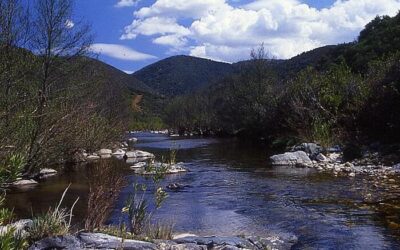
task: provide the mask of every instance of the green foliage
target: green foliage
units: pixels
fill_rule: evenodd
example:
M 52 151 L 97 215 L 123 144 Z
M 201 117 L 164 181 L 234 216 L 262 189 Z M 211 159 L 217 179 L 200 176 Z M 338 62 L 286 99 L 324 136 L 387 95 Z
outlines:
M 26 163 L 25 158 L 23 155 L 17 153 L 15 154 L 11 154 L 7 155 L 4 159 L 0 159 L 0 186 L 6 183 L 10 183 L 18 179 L 21 175 L 24 167 Z
M 3 207 L 5 200 L 5 193 L 0 195 L 0 226 L 3 226 L 10 223 L 12 220 L 14 216 L 13 212 L 12 211 L 8 209 Z
M 5 250 L 19 250 L 28 249 L 29 245 L 27 240 L 24 236 L 19 233 L 15 232 L 15 228 L 12 228 L 3 233 L 0 236 L 0 249 Z

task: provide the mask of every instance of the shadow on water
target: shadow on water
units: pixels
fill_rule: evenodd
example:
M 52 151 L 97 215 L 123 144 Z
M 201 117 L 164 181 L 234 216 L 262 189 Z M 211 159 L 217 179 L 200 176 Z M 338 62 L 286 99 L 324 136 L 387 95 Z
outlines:
M 178 161 L 182 161 L 189 170 L 188 173 L 168 176 L 163 182 L 164 187 L 170 183 L 181 183 L 189 186 L 178 192 L 169 192 L 169 196 L 161 209 L 154 214 L 155 219 L 176 223 L 175 231 L 196 233 L 202 235 L 261 235 L 272 232 L 278 234 L 295 234 L 300 239 L 295 248 L 328 249 L 394 249 L 400 247 L 399 230 L 387 224 L 387 218 L 398 219 L 400 212 L 399 199 L 394 199 L 384 210 L 380 204 L 371 205 L 365 202 L 365 193 L 372 192 L 371 183 L 361 177 L 354 179 L 335 177 L 305 169 L 275 168 L 268 166 L 266 147 L 243 144 L 233 139 L 222 140 L 198 138 L 170 138 L 164 135 L 146 134 L 137 134 L 139 141 L 135 148 L 150 151 L 160 158 L 167 155 L 170 147 L 178 148 Z M 50 179 L 31 191 L 11 191 L 8 196 L 8 206 L 15 208 L 15 212 L 21 217 L 31 216 L 31 207 L 35 213 L 44 211 L 56 203 L 67 185 L 73 182 L 65 204 L 71 204 L 78 195 L 81 199 L 75 210 L 75 222 L 81 222 L 86 212 L 86 200 L 88 191 L 85 167 L 77 167 L 55 178 Z M 120 212 L 126 198 L 133 187 L 129 184 L 122 192 L 109 220 L 112 224 L 119 224 L 121 216 Z M 137 181 L 150 184 L 150 180 L 133 175 L 126 164 L 121 170 L 131 184 Z M 149 199 L 153 190 L 148 189 Z M 119 165 L 125 163 L 118 161 L 114 162 Z M 385 191 L 376 195 L 386 195 Z

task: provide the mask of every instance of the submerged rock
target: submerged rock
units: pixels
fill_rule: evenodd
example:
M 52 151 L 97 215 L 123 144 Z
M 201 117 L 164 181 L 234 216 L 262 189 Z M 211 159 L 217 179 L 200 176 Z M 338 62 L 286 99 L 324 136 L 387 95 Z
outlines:
M 305 165 L 307 166 L 312 165 L 312 162 L 308 155 L 303 151 L 297 151 L 295 152 L 289 152 L 282 154 L 271 156 L 270 159 L 272 163 L 272 165 L 279 166 L 288 166 Z
M 178 183 L 170 183 L 172 184 L 168 184 L 166 187 L 166 188 L 171 190 L 174 191 L 179 191 L 185 188 L 186 187 L 188 186 L 186 185 L 185 185 Z

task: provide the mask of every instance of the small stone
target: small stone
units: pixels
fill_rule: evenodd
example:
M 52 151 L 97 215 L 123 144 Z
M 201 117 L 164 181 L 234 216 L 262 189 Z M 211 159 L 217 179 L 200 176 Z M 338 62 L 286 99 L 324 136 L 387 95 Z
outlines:
M 355 177 L 357 175 L 353 172 L 352 172 L 347 175 L 350 177 Z

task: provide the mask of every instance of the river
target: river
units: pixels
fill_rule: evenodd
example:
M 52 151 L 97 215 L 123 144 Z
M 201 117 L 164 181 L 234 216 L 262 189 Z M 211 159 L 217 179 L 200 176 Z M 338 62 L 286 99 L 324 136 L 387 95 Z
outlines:
M 170 183 L 180 183 L 188 186 L 179 192 L 168 191 L 169 196 L 161 208 L 154 215 L 154 219 L 175 223 L 175 232 L 187 232 L 203 235 L 263 235 L 268 233 L 297 235 L 298 239 L 295 249 L 400 249 L 400 229 L 389 226 L 388 219 L 398 221 L 400 214 L 400 190 L 390 190 L 390 197 L 396 197 L 390 205 L 391 210 L 381 210 L 379 206 L 368 201 L 368 196 L 385 196 L 388 190 L 373 190 L 371 180 L 363 176 L 358 176 L 354 179 L 319 173 L 313 170 L 269 166 L 267 147 L 245 144 L 233 139 L 173 138 L 159 134 L 140 133 L 135 135 L 139 140 L 135 148 L 151 152 L 157 156 L 166 155 L 171 147 L 178 148 L 177 160 L 184 163 L 189 173 L 168 176 L 163 182 L 164 186 Z M 12 208 L 19 217 L 29 217 L 33 213 L 43 212 L 57 203 L 63 191 L 68 184 L 72 184 L 65 201 L 66 205 L 72 204 L 76 197 L 81 197 L 74 212 L 76 224 L 81 222 L 86 212 L 85 203 L 88 191 L 85 167 L 73 167 L 56 177 L 50 178 L 32 190 L 11 190 L 7 197 L 7 206 Z M 120 211 L 133 186 L 129 184 L 122 192 L 108 223 L 118 224 L 120 220 Z M 133 175 L 127 164 L 123 171 L 130 183 L 141 182 L 149 184 L 149 180 Z M 121 161 L 115 161 L 115 164 L 126 164 Z

